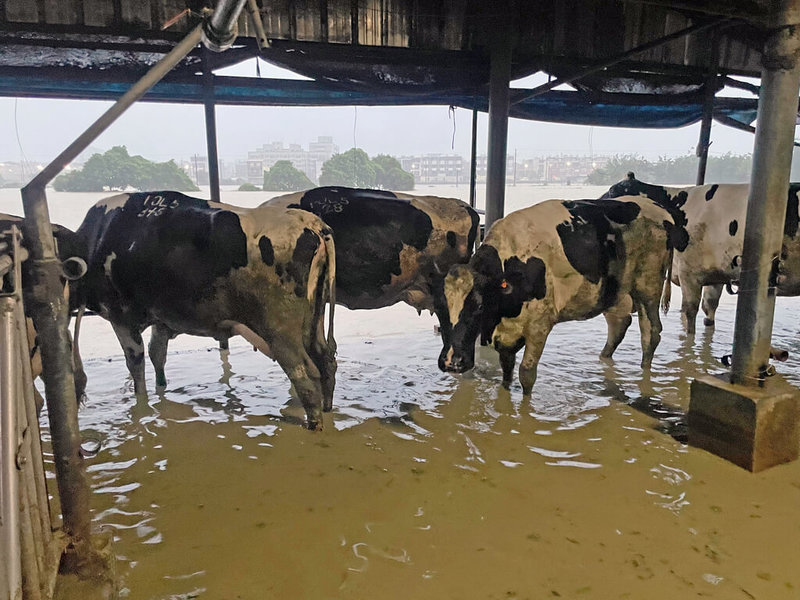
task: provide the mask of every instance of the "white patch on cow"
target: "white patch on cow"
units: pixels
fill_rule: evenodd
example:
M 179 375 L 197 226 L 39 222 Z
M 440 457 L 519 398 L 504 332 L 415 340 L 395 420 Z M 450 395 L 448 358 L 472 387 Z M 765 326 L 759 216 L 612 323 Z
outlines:
M 446 278 L 444 287 L 446 296 L 451 324 L 455 326 L 458 322 L 467 297 L 474 287 L 474 278 L 471 270 L 466 267 L 453 268 Z
M 111 211 L 123 207 L 129 198 L 131 194 L 120 194 L 99 201 L 96 206 L 100 207 L 104 207 L 105 211 L 103 212 L 106 214 Z
M 106 258 L 104 262 L 104 271 L 107 277 L 111 278 L 111 270 L 113 261 L 117 258 L 116 254 L 112 251 Z

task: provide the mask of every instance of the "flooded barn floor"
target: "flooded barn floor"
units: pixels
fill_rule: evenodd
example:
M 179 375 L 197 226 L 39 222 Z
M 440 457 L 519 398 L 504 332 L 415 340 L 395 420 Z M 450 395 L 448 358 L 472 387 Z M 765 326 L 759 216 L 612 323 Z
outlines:
M 632 406 L 651 405 L 650 399 L 687 409 L 691 378 L 724 369 L 716 359 L 731 351 L 735 298 L 724 295 L 714 334 L 700 326 L 693 341 L 681 334 L 678 288 L 649 377 L 642 377 L 637 324 L 632 325 L 611 367 L 597 360 L 606 335 L 603 319 L 558 325 L 547 342 L 532 399 L 524 401 L 518 383 L 508 392 L 499 388 L 500 370 L 493 350 L 481 349 L 474 372 L 460 377 L 441 373 L 436 365 L 441 340 L 433 334 L 434 319 L 404 306 L 360 313 L 337 308 L 339 367 L 334 412 L 326 415 L 325 432 L 313 433 L 302 429 L 303 410 L 290 396 L 288 381 L 278 366 L 236 339 L 225 362 L 211 340 L 179 337 L 167 362 L 168 389 L 158 395 L 148 364 L 149 400 L 135 400 L 122 355 L 109 326 L 99 318 L 86 319 L 81 339 L 89 381 L 89 400 L 79 413 L 84 434 L 101 441 L 100 453 L 87 460 L 95 524 L 113 531 L 121 596 L 132 599 L 285 599 L 644 598 L 654 600 L 690 597 L 775 600 L 800 598 L 800 513 L 800 461 L 754 475 L 658 431 L 664 423 Z M 791 350 L 791 358 L 777 369 L 800 386 L 800 299 L 778 299 L 774 344 Z M 525 188 L 510 188 L 509 211 L 548 197 L 595 197 L 606 188 Z M 98 195 L 52 194 L 53 220 L 74 228 Z M 227 193 L 227 202 L 253 205 L 266 195 Z M 18 197 L 0 195 L 0 211 L 19 213 Z M 464 197 L 465 186 L 423 191 Z
M 122 357 L 116 351 L 87 358 L 90 402 L 81 410 L 82 428 L 102 441 L 101 453 L 88 461 L 96 524 L 114 530 L 118 577 L 123 597 L 140 599 L 207 598 L 669 598 L 680 597 L 786 599 L 799 597 L 800 462 L 754 475 L 658 431 L 659 421 L 629 406 L 651 397 L 686 409 L 691 377 L 722 370 L 715 358 L 729 352 L 734 304 L 726 297 L 718 315 L 718 333 L 700 331 L 693 342 L 683 339 L 676 309 L 669 314 L 649 382 L 642 377 L 635 323 L 611 367 L 596 359 L 606 332 L 603 319 L 559 325 L 547 343 L 532 400 L 523 400 L 518 384 L 509 393 L 499 388 L 500 372 L 493 350 L 481 350 L 473 375 L 455 377 L 439 372 L 435 364 L 440 341 L 432 332 L 434 320 L 402 305 L 376 312 L 338 311 L 339 376 L 334 410 L 320 434 L 302 429 L 303 409 L 290 399 L 288 381 L 277 366 L 239 342 L 224 362 L 210 341 L 180 337 L 168 362 L 169 385 L 163 395 L 151 390 L 149 401 L 135 401 Z M 800 345 L 794 338 L 800 303 L 783 301 L 776 318 L 777 342 L 793 352 L 782 372 L 796 371 Z M 95 318 L 85 332 L 85 344 L 104 335 L 105 323 Z

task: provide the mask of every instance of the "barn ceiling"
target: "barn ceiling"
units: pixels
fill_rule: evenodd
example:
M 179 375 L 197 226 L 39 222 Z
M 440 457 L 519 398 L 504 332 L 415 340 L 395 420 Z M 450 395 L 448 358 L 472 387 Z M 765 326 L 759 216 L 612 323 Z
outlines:
M 594 107 L 589 118 L 604 124 L 599 105 L 625 105 L 632 116 L 637 107 L 652 109 L 635 117 L 642 120 L 657 113 L 651 108 L 677 104 L 701 107 L 706 87 L 721 88 L 724 76 L 758 76 L 771 3 L 767 0 L 690 1 L 622 0 L 428 0 L 257 0 L 261 25 L 270 43 L 259 48 L 254 20 L 243 10 L 236 47 L 217 55 L 196 49 L 150 95 L 149 100 L 199 102 L 208 90 L 202 87 L 200 74 L 256 56 L 314 79 L 296 86 L 265 79 L 240 83 L 239 78 L 215 77 L 214 95 L 218 102 L 249 104 L 419 103 L 424 104 L 452 104 L 481 108 L 485 103 L 492 45 L 510 42 L 514 78 L 542 71 L 555 78 L 575 78 L 570 106 Z M 114 98 L 168 52 L 214 3 L 195 0 L 0 0 L 0 91 L 1 95 L 101 98 Z M 551 91 L 517 104 L 516 113 L 522 118 L 541 118 L 541 111 L 526 112 L 525 106 L 558 100 Z M 755 114 L 752 100 L 747 111 L 740 105 L 734 118 L 747 120 Z M 699 118 L 694 112 L 674 121 L 674 127 Z M 611 58 L 625 58 L 592 73 L 589 69 L 609 62 Z M 566 107 L 559 120 L 569 120 L 572 113 Z M 657 40 L 673 35 L 670 41 L 657 45 Z M 689 35 L 674 35 L 691 27 Z M 630 53 L 644 45 L 646 51 Z M 720 99 L 720 113 L 727 111 Z

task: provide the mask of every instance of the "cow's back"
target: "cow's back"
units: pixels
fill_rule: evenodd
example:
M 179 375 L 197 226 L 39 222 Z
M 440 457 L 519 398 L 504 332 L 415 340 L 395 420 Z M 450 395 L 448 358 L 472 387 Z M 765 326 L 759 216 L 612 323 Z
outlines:
M 277 197 L 264 204 L 273 206 L 298 208 L 317 214 L 335 233 L 337 260 L 337 302 L 354 309 L 377 308 L 405 301 L 419 308 L 433 308 L 430 287 L 432 278 L 443 277 L 451 265 L 469 260 L 477 233 L 478 221 L 477 213 L 460 200 L 428 196 L 416 196 L 379 190 L 369 190 L 329 186 Z
M 534 258 L 543 262 L 543 283 L 530 282 L 531 289 L 546 287 L 545 296 L 558 320 L 584 319 L 598 314 L 616 303 L 620 295 L 636 285 L 638 276 L 655 265 L 655 274 L 661 273 L 669 248 L 667 225 L 672 225 L 669 213 L 648 199 L 636 197 L 623 197 L 613 200 L 549 200 L 515 212 L 496 222 L 487 234 L 483 245 L 494 247 L 506 271 L 514 264 L 527 264 Z

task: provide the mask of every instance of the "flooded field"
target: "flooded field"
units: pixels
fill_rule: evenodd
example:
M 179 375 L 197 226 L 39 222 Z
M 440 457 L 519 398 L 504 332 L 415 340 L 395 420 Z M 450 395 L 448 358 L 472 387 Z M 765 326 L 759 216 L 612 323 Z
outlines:
M 148 364 L 149 399 L 136 401 L 120 349 L 109 326 L 98 317 L 86 320 L 81 343 L 89 378 L 88 401 L 79 414 L 86 437 L 101 440 L 101 452 L 86 462 L 92 486 L 95 523 L 114 532 L 120 595 L 132 599 L 463 599 L 622 598 L 655 600 L 692 597 L 773 600 L 800 598 L 800 462 L 754 475 L 662 433 L 677 420 L 661 404 L 687 409 L 692 378 L 724 370 L 718 359 L 731 349 L 735 299 L 724 295 L 714 331 L 700 328 L 692 340 L 681 333 L 678 287 L 650 373 L 641 373 L 638 328 L 632 325 L 611 366 L 597 360 L 605 339 L 604 319 L 558 325 L 547 342 L 532 399 L 523 399 L 519 385 L 505 392 L 495 352 L 480 348 L 474 371 L 459 377 L 439 372 L 436 363 L 441 341 L 433 332 L 434 319 L 403 305 L 377 311 L 349 311 L 337 306 L 338 378 L 333 413 L 327 414 L 323 433 L 302 429 L 303 410 L 290 394 L 288 381 L 278 366 L 236 339 L 222 356 L 212 340 L 183 336 L 173 343 L 167 365 L 168 389 L 157 394 Z M 800 300 L 778 299 L 774 343 L 792 354 L 777 370 L 800 386 Z M 551 197 L 595 197 L 606 188 L 509 187 L 508 211 Z M 74 228 L 97 195 L 51 194 L 53 220 Z M 224 199 L 235 204 L 257 204 L 266 194 L 228 192 Z M 421 188 L 416 191 L 466 198 L 467 188 Z M 2 191 L 0 211 L 19 213 L 18 197 Z

